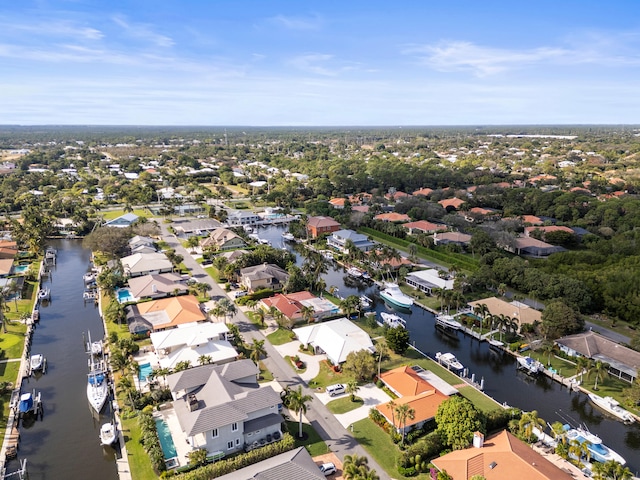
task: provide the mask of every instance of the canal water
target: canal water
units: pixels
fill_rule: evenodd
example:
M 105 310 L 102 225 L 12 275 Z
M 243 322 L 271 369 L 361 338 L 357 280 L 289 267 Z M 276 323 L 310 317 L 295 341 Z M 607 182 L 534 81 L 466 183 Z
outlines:
M 92 413 L 86 394 L 88 357 L 84 349 L 83 340 L 90 330 L 93 341 L 102 338 L 104 334 L 102 323 L 96 307 L 93 303 L 84 304 L 82 297 L 84 285 L 82 277 L 90 263 L 90 251 L 83 249 L 80 240 L 57 240 L 50 243 L 58 251 L 57 264 L 45 286 L 51 288 L 51 301 L 41 305 L 41 320 L 34 334 L 31 352 L 44 354 L 48 364 L 47 374 L 34 376 L 23 384 L 23 391 L 35 390 L 41 392 L 44 409 L 43 420 L 26 422 L 21 425 L 21 438 L 18 459 L 27 459 L 29 480 L 66 479 L 113 480 L 118 479 L 115 462 L 116 449 L 100 446 L 99 433 L 100 425 L 110 420 L 110 411 L 106 405 L 101 418 Z M 16 460 L 9 463 L 7 471 L 15 471 L 18 467 Z
M 352 279 L 340 265 L 333 264 L 328 273 L 323 275 L 327 286 L 337 286 L 341 297 L 365 294 L 375 302 L 373 309 L 378 314 L 383 311 L 393 312 L 406 319 L 412 342 L 416 348 L 434 358 L 437 352 L 452 352 L 469 371 L 469 375 L 474 374 L 477 382 L 484 378 L 484 391 L 499 403 L 519 408 L 526 411 L 538 410 L 539 416 L 551 424 L 557 421 L 574 425 L 586 425 L 588 429 L 602 438 L 604 444 L 616 451 L 626 459 L 627 465 L 637 477 L 640 472 L 640 424 L 626 425 L 604 414 L 591 403 L 586 395 L 570 391 L 548 377 L 541 375 L 535 379 L 516 369 L 515 358 L 506 354 L 500 354 L 489 348 L 488 342 L 480 342 L 460 332 L 454 337 L 441 334 L 435 327 L 435 318 L 433 314 L 414 305 L 410 312 L 395 311 L 381 300 L 375 285 Z M 269 240 L 274 247 L 294 251 L 293 245 L 282 242 L 281 234 L 286 227 L 274 227 L 258 229 L 258 235 Z M 298 264 L 303 262 L 298 254 Z M 574 372 L 563 372 L 568 375 Z

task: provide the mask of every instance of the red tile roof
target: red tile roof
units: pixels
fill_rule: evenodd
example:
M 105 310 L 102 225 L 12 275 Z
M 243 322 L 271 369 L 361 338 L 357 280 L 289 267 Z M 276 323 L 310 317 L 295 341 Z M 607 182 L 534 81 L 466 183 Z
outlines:
M 440 200 L 438 203 L 444 207 L 445 209 L 448 207 L 452 207 L 456 209 L 457 209 L 462 205 L 466 202 L 465 201 L 461 199 L 457 198 L 452 198 L 448 199 Z
M 412 219 L 407 215 L 394 212 L 389 213 L 384 213 L 376 215 L 374 218 L 376 220 L 392 222 L 406 222 Z

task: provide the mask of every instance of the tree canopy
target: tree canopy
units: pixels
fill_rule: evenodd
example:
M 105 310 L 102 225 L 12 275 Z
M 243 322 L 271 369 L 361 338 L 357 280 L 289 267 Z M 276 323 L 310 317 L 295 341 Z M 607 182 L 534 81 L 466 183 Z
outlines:
M 455 450 L 466 448 L 472 442 L 474 432 L 479 431 L 485 434 L 485 421 L 483 416 L 470 401 L 463 397 L 459 396 L 453 396 L 443 402 L 439 407 L 435 417 L 438 431 L 441 435 L 444 443 Z

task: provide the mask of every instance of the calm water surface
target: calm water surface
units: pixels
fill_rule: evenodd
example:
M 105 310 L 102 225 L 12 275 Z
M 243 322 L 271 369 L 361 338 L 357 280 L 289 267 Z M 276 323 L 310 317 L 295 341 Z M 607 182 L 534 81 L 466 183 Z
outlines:
M 29 480 L 87 479 L 98 480 L 117 480 L 114 449 L 100 446 L 99 433 L 100 425 L 109 420 L 109 412 L 106 407 L 101 418 L 93 415 L 86 397 L 87 363 L 88 358 L 83 347 L 83 335 L 90 331 L 94 340 L 103 337 L 103 326 L 96 307 L 91 303 L 83 304 L 82 293 L 84 286 L 82 276 L 87 270 L 90 260 L 90 252 L 82 248 L 80 240 L 62 240 L 53 242 L 52 246 L 58 250 L 57 265 L 50 280 L 44 284 L 51 289 L 51 302 L 41 307 L 41 321 L 35 332 L 32 345 L 32 353 L 43 353 L 48 362 L 47 374 L 34 377 L 24 384 L 23 391 L 35 389 L 41 392 L 44 406 L 44 419 L 22 425 L 19 457 L 28 459 Z M 14 460 L 9 466 L 8 471 L 14 471 L 17 465 Z

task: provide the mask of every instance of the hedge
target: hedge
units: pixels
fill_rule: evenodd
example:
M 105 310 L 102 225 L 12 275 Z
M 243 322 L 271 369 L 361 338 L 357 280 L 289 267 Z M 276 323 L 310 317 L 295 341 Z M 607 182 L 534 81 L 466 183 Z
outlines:
M 295 439 L 288 433 L 284 433 L 282 440 L 234 457 L 201 467 L 195 470 L 172 477 L 178 480 L 207 480 L 230 473 L 288 451 L 292 450 L 295 446 Z

